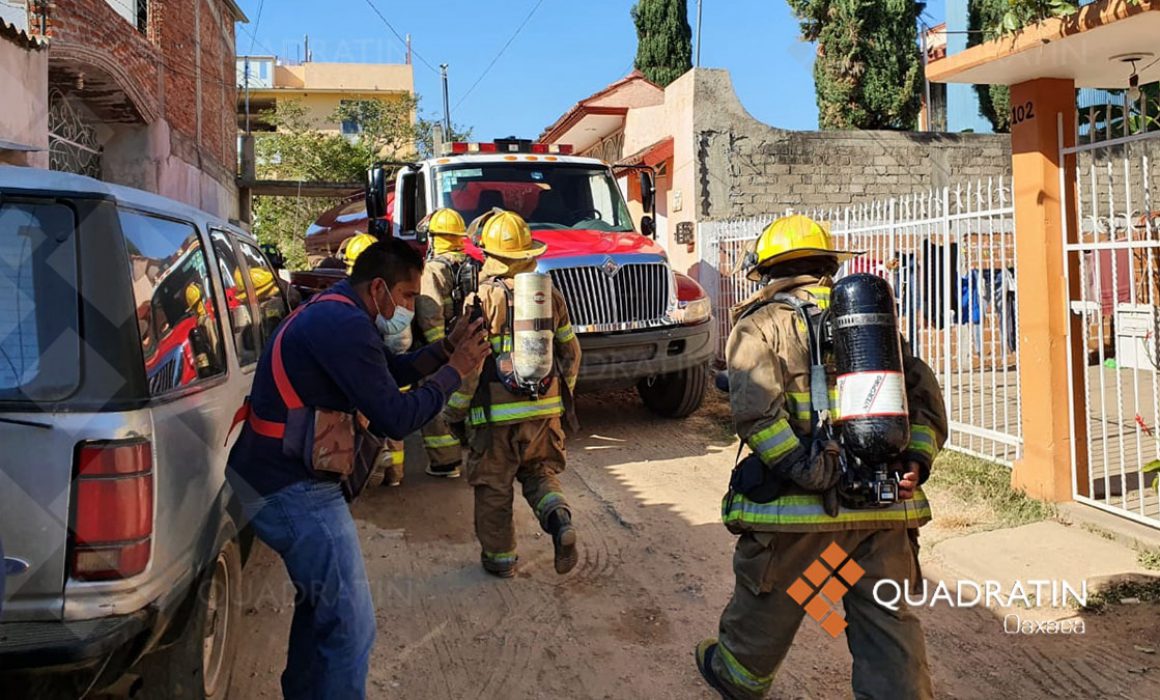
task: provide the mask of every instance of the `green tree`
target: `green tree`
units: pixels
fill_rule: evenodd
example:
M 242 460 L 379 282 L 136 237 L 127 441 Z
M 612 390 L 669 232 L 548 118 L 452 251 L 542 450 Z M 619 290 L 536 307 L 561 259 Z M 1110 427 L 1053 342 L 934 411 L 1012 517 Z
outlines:
M 257 178 L 261 180 L 349 183 L 356 186 L 364 181 L 366 171 L 372 164 L 385 160 L 409 160 L 431 156 L 433 123 L 430 119 L 416 117 L 418 102 L 412 98 L 390 101 L 354 101 L 343 104 L 329 118 L 330 122 L 352 122 L 358 125 L 357 133 L 349 135 L 324 132 L 310 119 L 308 110 L 295 100 L 279 101 L 275 110 L 262 115 L 264 121 L 277 129 L 273 132 L 259 135 L 255 142 Z M 282 196 L 261 196 L 254 199 L 254 230 L 261 242 L 277 244 L 292 270 L 307 266 L 304 243 L 307 230 L 320 213 L 338 204 L 338 198 Z M 453 127 L 453 138 L 465 138 L 471 131 Z
M 687 0 L 640 0 L 630 11 L 638 37 L 638 48 L 634 66 L 651 81 L 662 87 L 667 86 L 692 68 L 692 34 L 688 19 Z
M 969 0 L 968 17 L 968 47 L 1001 37 L 1017 33 L 1027 26 L 1054 17 L 1065 17 L 1078 11 L 1078 5 L 1064 0 Z M 1010 132 L 1010 91 L 1007 85 L 977 85 L 973 86 L 979 98 L 981 115 L 990 121 L 994 130 L 999 133 Z M 1088 118 L 1086 114 L 1080 113 L 1081 122 Z M 1129 0 L 1131 4 L 1138 4 L 1138 0 Z
M 1008 9 L 1012 7 L 1010 0 L 969 0 L 968 9 L 968 27 L 970 31 L 967 41 L 968 48 L 999 36 Z M 1010 129 L 1010 91 L 1007 85 L 974 85 L 974 90 L 979 98 L 979 114 L 991 122 L 993 130 L 997 133 L 1007 133 Z
M 818 43 L 814 74 L 820 127 L 824 129 L 875 129 L 908 130 L 915 128 L 921 107 L 922 63 L 918 42 L 917 19 L 926 4 L 910 0 L 786 0 L 800 22 L 802 40 Z

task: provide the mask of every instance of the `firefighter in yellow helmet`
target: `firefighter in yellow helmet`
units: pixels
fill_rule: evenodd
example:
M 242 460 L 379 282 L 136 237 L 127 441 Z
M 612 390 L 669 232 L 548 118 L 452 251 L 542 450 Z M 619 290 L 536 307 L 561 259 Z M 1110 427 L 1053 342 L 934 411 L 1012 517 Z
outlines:
M 454 426 L 466 419 L 469 451 L 466 473 L 475 493 L 475 530 L 481 546 L 481 562 L 486 571 L 501 578 L 513 576 L 517 559 L 513 517 L 514 482 L 520 482 L 524 498 L 535 512 L 544 530 L 553 536 L 556 572 L 564 574 L 577 565 L 576 534 L 557 476 L 566 464 L 565 437 L 561 419 L 569 408 L 580 365 L 580 347 L 570 323 L 564 297 L 554 288 L 548 300 L 540 293 L 532 302 L 514 298 L 517 274 L 536 271 L 537 259 L 547 247 L 533 239 L 527 223 L 514 212 L 494 211 L 472 223 L 473 232 L 483 228 L 475 242 L 485 255 L 478 291 L 467 300 L 470 308 L 478 299 L 492 345 L 492 353 L 480 375 L 465 378 L 462 388 L 450 398 L 443 417 Z M 553 363 L 545 379 L 533 387 L 522 384 L 512 370 L 518 318 L 526 318 L 526 302 L 542 311 L 535 329 L 547 337 Z
M 375 461 L 375 473 L 371 483 L 384 483 L 389 486 L 400 486 L 404 475 L 405 443 L 398 440 L 386 439 Z M 345 242 L 343 256 L 346 262 L 348 275 L 352 272 L 355 261 L 359 255 L 379 239 L 369 234 L 361 233 L 352 237 Z M 401 354 L 407 352 L 413 344 L 411 330 L 409 327 L 399 335 L 384 337 L 384 344 L 393 354 Z M 255 279 L 255 289 L 259 284 Z M 383 475 L 380 482 L 379 474 Z
M 351 274 L 355 261 L 360 254 L 377 241 L 375 237 L 366 233 L 359 233 L 346 241 L 343 256 L 346 263 L 347 274 Z
M 931 519 L 930 508 L 921 487 L 948 432 L 943 400 L 933 372 L 903 344 L 903 364 L 911 434 L 909 446 L 891 467 L 900 475 L 897 503 L 878 509 L 859 509 L 838 494 L 841 446 L 835 441 L 812 440 L 823 407 L 812 406 L 810 387 L 811 337 L 817 335 L 817 310 L 828 308 L 832 281 L 841 263 L 857 254 L 834 249 L 828 228 L 804 216 L 781 217 L 762 232 L 748 257 L 748 278 L 765 286 L 732 311 L 734 325 L 727 347 L 730 402 L 735 429 L 752 454 L 737 465 L 722 507 L 724 523 L 739 537 L 733 559 L 736 587 L 719 623 L 719 637 L 702 641 L 694 652 L 700 674 L 722 697 L 736 699 L 764 698 L 807 610 L 835 638 L 845 630 L 852 655 L 854 696 L 861 698 L 931 698 L 932 692 L 923 633 L 917 618 L 906 607 L 894 612 L 875 603 L 872 585 L 882 579 L 918 584 L 917 529 Z M 829 611 L 841 598 L 847 615 Z M 830 364 L 827 371 L 831 393 L 835 378 Z
M 429 235 L 429 251 L 421 282 L 421 292 L 415 303 L 416 323 L 422 335 L 421 342 L 430 344 L 442 341 L 453 322 L 462 312 L 466 298 L 475 288 L 477 269 L 475 263 L 464 251 L 467 234 L 463 217 L 455 209 L 444 208 L 431 213 L 418 227 Z M 433 477 L 459 478 L 462 459 L 462 449 L 459 439 L 453 435 L 442 417 L 438 417 L 422 429 L 429 465 L 425 471 Z

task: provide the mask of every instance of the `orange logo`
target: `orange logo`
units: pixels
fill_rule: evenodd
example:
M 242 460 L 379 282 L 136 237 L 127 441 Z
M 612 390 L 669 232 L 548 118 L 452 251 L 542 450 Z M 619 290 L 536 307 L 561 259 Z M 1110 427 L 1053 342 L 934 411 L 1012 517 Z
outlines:
M 827 633 L 836 638 L 846 629 L 847 623 L 842 615 L 835 607 L 854 584 L 864 576 L 865 572 L 838 544 L 832 543 L 821 555 L 787 590 L 788 595 L 803 608 L 809 616 L 816 620 Z

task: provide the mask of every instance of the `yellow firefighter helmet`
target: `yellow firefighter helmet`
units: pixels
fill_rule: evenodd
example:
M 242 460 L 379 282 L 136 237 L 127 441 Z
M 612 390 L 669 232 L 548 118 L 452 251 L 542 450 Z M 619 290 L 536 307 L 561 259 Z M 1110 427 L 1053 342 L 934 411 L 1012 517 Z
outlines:
M 455 236 L 467 236 L 466 227 L 463 217 L 456 210 L 449 208 L 441 208 L 428 215 L 419 225 L 419 230 L 432 234 Z
M 348 274 L 352 272 L 355 261 L 360 254 L 373 244 L 377 242 L 376 238 L 366 233 L 361 233 L 347 240 L 344 251 L 344 258 L 347 265 Z
M 202 299 L 201 289 L 197 283 L 194 282 L 187 285 L 184 291 L 184 295 L 187 308 L 191 310 L 196 310 L 200 313 L 200 309 L 197 309 Z
M 547 246 L 533 238 L 529 226 L 521 216 L 515 212 L 499 210 L 487 217 L 475 242 L 478 247 L 488 255 L 503 259 L 516 260 L 535 258 L 546 252 Z
M 842 263 L 862 253 L 858 252 L 835 250 L 829 228 L 804 215 L 792 215 L 777 219 L 760 234 L 750 255 L 748 279 L 759 282 L 771 267 L 781 263 L 813 257 L 826 257 Z

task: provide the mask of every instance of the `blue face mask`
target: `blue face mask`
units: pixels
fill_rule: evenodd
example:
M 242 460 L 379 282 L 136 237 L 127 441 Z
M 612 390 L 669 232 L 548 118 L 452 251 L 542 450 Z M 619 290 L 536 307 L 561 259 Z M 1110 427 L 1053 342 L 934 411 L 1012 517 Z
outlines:
M 410 327 L 414 316 L 414 312 L 398 304 L 393 298 L 388 287 L 388 293 L 394 306 L 394 310 L 390 318 L 384 317 L 375 299 L 376 315 L 375 323 L 380 333 L 385 336 L 395 336 L 401 334 Z

